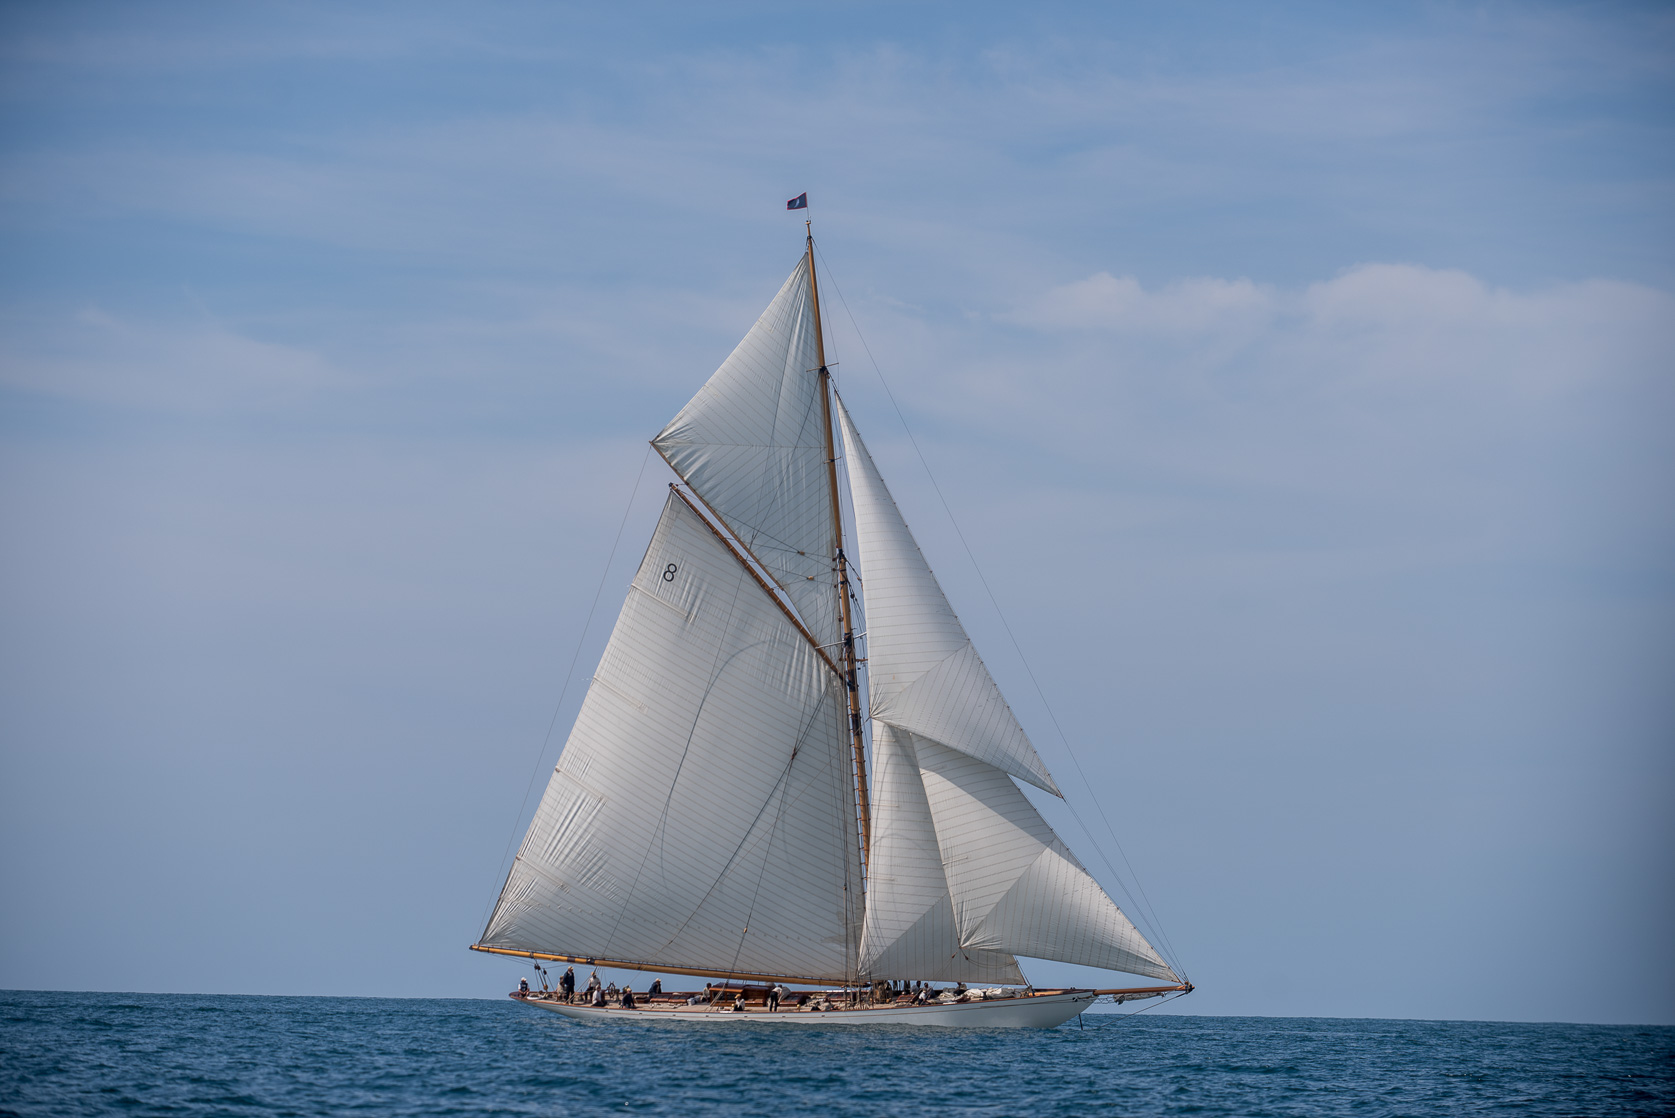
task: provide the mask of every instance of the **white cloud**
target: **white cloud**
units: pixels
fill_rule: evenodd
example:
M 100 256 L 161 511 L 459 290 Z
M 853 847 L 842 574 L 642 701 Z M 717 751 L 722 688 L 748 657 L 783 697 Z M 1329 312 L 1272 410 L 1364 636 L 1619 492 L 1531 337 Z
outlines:
M 1443 376 L 1471 379 L 1491 378 L 1508 386 L 1547 390 L 1606 377 L 1656 375 L 1675 348 L 1675 295 L 1642 285 L 1602 280 L 1563 284 L 1528 293 L 1496 288 L 1462 271 L 1383 263 L 1355 266 L 1333 278 L 1291 290 L 1241 279 L 1193 278 L 1146 289 L 1135 277 L 1102 273 L 1051 289 L 998 318 L 1043 332 L 1097 331 L 1140 340 L 1162 337 L 1200 352 L 1221 350 L 1230 339 L 1241 343 L 1240 358 L 1252 368 L 1277 357 L 1295 369 L 1303 362 L 1323 380 L 1406 378 L 1422 384 Z
M 1244 279 L 1198 278 L 1178 281 L 1148 292 L 1135 277 L 1101 273 L 1051 290 L 1003 318 L 1043 328 L 1099 328 L 1143 332 L 1200 332 L 1265 321 L 1271 318 L 1278 304 L 1276 291 Z

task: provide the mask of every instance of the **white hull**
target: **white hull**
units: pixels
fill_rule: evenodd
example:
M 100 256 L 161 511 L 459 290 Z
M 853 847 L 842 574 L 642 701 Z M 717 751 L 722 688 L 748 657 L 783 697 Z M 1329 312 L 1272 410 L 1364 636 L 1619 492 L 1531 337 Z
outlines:
M 909 1025 L 986 1028 L 1053 1028 L 1067 1021 L 1092 1005 L 1098 996 L 1092 989 L 1014 998 L 944 1004 L 889 1006 L 819 1012 L 797 1009 L 773 1011 L 755 1007 L 742 1012 L 703 1006 L 625 1008 L 584 1006 L 537 998 L 517 999 L 574 1019 L 593 1022 L 618 1021 L 712 1025 L 759 1025 L 827 1026 L 846 1025 Z

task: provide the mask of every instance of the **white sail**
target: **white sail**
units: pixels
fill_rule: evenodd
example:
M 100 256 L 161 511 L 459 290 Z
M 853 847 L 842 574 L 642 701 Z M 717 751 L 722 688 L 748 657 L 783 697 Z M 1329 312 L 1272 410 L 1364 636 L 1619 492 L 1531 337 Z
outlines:
M 866 977 L 1007 985 L 1023 981 L 1016 956 L 1052 959 L 1178 981 L 1176 975 L 1048 826 L 1015 780 L 1060 793 L 951 608 L 840 401 L 834 403 L 844 442 L 860 562 L 853 588 L 864 602 L 873 746 L 867 892 L 863 898 L 856 781 L 867 779 L 864 759 L 852 754 L 849 717 L 857 649 L 843 641 L 836 571 L 842 534 L 834 510 L 825 378 L 819 374 L 818 314 L 806 255 L 741 344 L 652 443 L 688 485 L 671 493 L 574 726 L 477 947 L 684 973 L 851 983 Z M 1020 997 L 1016 1024 L 1055 1024 L 1096 995 L 1058 1005 Z M 549 1001 L 564 1013 L 635 1013 Z M 946 1008 L 972 1014 L 990 1002 L 960 1002 Z
M 813 305 L 805 256 L 743 340 L 694 397 L 653 440 L 653 445 L 783 588 L 812 634 L 825 646 L 840 641 L 831 495 Z
M 860 881 L 853 781 L 842 683 L 791 621 L 696 513 L 671 494 L 584 703 L 483 938 L 481 945 L 706 970 L 808 977 L 825 981 L 853 979 L 860 934 Z
M 1180 980 L 1052 830 L 1005 771 L 915 735 L 902 735 L 917 759 L 961 942 L 968 947 L 1123 971 L 1173 982 Z
M 1022 983 L 1024 979 L 1011 954 L 962 944 L 920 770 L 911 746 L 887 724 L 875 722 L 871 763 L 872 831 L 860 965 L 862 973 L 872 978 L 982 983 Z
M 872 717 L 970 755 L 1058 796 L 1059 790 L 982 661 L 925 560 L 841 401 L 838 405 L 855 520 L 865 607 L 869 697 Z

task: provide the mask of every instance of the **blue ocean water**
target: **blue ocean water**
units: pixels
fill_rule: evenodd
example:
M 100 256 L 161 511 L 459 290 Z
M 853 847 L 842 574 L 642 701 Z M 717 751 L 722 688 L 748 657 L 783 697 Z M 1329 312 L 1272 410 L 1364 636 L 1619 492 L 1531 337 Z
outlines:
M 595 1115 L 1135 1115 L 1647 1115 L 1675 1113 L 1675 1028 L 1365 1020 L 1095 1015 L 1052 1031 L 970 1031 L 909 1028 L 807 1030 L 580 1024 L 508 1001 L 0 992 L 0 1115 Z

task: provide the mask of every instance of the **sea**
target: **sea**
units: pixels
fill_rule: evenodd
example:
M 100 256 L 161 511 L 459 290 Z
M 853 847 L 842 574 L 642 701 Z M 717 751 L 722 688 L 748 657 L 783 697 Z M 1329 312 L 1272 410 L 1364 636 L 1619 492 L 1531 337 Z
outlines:
M 509 1001 L 30 992 L 0 992 L 0 1115 L 404 1115 L 959 1116 L 1212 1115 L 1246 1116 L 1551 1115 L 1675 1115 L 1675 1028 L 1568 1024 L 1091 1014 L 1053 1030 L 950 1030 L 904 1027 L 784 1029 L 756 1025 L 724 1029 L 651 1024 L 580 1024 Z

